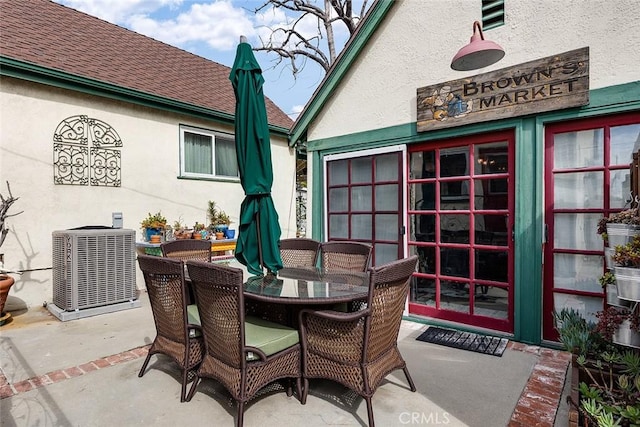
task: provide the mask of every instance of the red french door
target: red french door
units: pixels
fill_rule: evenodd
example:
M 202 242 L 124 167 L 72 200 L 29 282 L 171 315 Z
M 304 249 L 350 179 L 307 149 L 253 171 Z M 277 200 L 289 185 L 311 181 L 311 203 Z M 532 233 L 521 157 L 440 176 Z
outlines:
M 558 340 L 553 321 L 553 313 L 564 308 L 571 308 L 577 311 L 587 320 L 596 321 L 596 313 L 604 308 L 604 294 L 598 280 L 605 270 L 603 239 L 596 233 L 598 220 L 609 213 L 622 210 L 630 199 L 630 178 L 629 170 L 633 152 L 640 148 L 640 116 L 636 113 L 595 118 L 547 126 L 545 130 L 545 221 L 547 229 L 547 239 L 544 255 L 543 340 Z
M 408 216 L 409 234 L 409 253 L 419 255 L 419 268 L 413 279 L 409 305 L 410 313 L 508 332 L 513 332 L 513 252 L 514 244 L 512 236 L 514 220 L 514 132 L 507 131 L 422 144 L 410 148 L 408 188 L 409 202 Z

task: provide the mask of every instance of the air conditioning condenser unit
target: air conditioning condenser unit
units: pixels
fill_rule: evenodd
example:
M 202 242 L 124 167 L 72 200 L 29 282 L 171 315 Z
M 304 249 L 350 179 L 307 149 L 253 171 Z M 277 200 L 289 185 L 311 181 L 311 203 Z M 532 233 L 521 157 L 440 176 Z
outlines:
M 137 296 L 135 231 L 128 229 L 115 229 L 108 227 L 83 227 L 77 229 L 54 231 L 52 237 L 53 302 L 47 305 L 50 312 L 63 321 L 112 312 L 141 306 Z

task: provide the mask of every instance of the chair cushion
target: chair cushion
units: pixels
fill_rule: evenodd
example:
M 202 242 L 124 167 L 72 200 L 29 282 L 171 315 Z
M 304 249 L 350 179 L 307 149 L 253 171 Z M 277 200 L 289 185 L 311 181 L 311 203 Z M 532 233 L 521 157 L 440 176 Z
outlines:
M 252 316 L 245 317 L 245 339 L 246 345 L 258 348 L 264 352 L 268 356 L 279 352 L 299 343 L 299 336 L 297 330 L 286 326 Z M 247 360 L 259 360 L 258 356 L 250 353 L 247 357 Z

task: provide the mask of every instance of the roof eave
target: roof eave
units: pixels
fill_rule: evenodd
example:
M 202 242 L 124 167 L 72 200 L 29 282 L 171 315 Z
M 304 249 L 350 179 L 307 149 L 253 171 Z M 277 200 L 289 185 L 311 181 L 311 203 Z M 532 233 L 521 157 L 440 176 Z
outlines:
M 233 125 L 235 115 L 219 111 L 132 89 L 62 71 L 40 66 L 35 64 L 0 55 L 0 76 L 6 76 L 79 92 L 121 101 L 132 103 L 166 111 L 183 114 L 227 124 Z M 290 129 L 269 124 L 269 130 L 286 138 Z

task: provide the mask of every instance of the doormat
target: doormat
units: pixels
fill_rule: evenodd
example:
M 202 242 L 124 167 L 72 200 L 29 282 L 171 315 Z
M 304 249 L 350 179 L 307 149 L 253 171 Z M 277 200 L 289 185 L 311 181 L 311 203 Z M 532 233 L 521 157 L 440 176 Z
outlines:
M 475 333 L 446 329 L 438 327 L 429 327 L 426 331 L 416 338 L 417 340 L 476 352 L 501 357 L 506 348 L 509 340 L 505 338 L 494 337 Z

